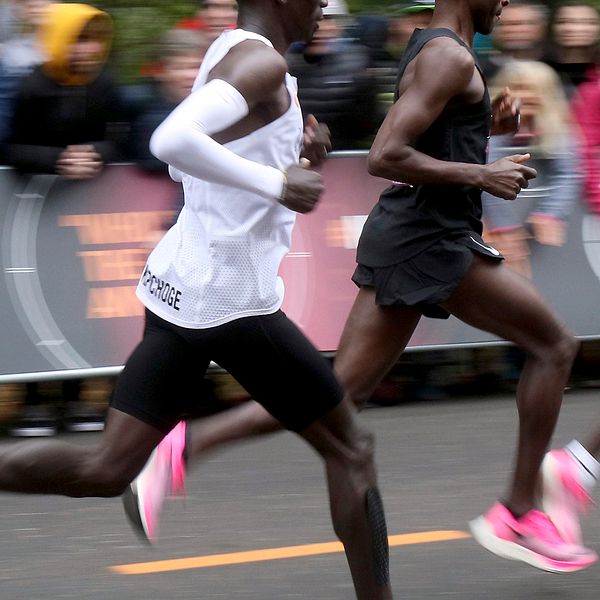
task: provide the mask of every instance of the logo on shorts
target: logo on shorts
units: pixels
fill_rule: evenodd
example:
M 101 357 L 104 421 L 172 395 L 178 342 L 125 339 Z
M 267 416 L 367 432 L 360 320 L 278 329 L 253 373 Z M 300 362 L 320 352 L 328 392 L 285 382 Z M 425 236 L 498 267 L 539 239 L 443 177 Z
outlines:
M 494 248 L 493 247 L 482 244 L 475 239 L 471 236 L 469 236 L 471 240 L 490 253 L 495 256 L 500 256 L 500 252 Z

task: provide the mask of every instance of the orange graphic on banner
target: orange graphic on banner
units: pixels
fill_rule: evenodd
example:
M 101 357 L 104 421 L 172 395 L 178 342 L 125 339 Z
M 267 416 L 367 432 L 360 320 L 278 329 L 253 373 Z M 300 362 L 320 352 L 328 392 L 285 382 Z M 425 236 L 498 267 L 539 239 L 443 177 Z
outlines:
M 328 220 L 326 226 L 326 235 L 328 246 L 333 247 L 344 247 L 345 234 L 344 233 L 344 225 L 340 219 L 336 219 L 334 220 Z
M 91 214 L 63 215 L 59 217 L 59 226 L 76 228 L 80 245 L 110 246 L 119 243 L 119 248 L 109 247 L 80 251 L 76 254 L 82 259 L 86 282 L 128 282 L 121 285 L 107 287 L 93 287 L 89 288 L 86 317 L 92 319 L 123 317 L 135 317 L 143 315 L 143 308 L 135 295 L 136 286 L 130 283 L 138 280 L 142 272 L 151 245 L 155 243 L 157 234 L 172 217 L 174 212 L 168 210 L 146 211 Z
M 172 218 L 173 211 L 140 211 L 136 212 L 125 212 L 96 214 L 64 215 L 59 218 L 59 226 L 76 227 L 78 232 L 79 240 L 82 245 L 128 243 L 142 243 L 154 240 L 152 234 L 164 228 L 164 223 Z
M 114 287 L 91 288 L 88 295 L 87 314 L 87 318 L 94 319 L 123 317 L 142 316 L 144 311 L 142 305 L 137 298 L 135 294 L 136 286 L 118 286 Z
M 105 250 L 87 251 L 79 252 L 77 255 L 82 257 L 87 281 L 104 281 L 137 280 L 140 276 L 146 261 L 148 250 L 143 248 L 126 248 L 115 250 Z

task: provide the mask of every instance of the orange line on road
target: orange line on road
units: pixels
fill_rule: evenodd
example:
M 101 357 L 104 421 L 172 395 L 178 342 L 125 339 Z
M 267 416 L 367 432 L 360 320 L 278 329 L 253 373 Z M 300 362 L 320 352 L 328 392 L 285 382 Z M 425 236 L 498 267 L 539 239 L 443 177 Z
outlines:
M 285 559 L 343 552 L 343 545 L 339 542 L 329 542 L 258 550 L 175 559 L 112 566 L 108 569 L 118 574 L 134 575 L 147 574 L 239 564 L 272 560 Z M 430 531 L 389 536 L 388 540 L 391 547 L 465 539 L 471 536 L 465 532 L 448 530 L 449 531 Z

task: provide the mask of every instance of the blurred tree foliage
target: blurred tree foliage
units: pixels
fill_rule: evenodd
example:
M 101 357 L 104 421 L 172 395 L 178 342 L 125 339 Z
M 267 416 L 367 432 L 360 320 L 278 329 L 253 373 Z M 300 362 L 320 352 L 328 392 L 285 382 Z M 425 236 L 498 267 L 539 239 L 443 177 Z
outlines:
M 117 72 L 122 82 L 130 82 L 139 76 L 141 67 L 154 59 L 153 53 L 154 45 L 164 31 L 174 25 L 179 19 L 192 17 L 198 9 L 199 4 L 198 0 L 96 0 L 88 3 L 111 14 L 115 23 L 115 39 L 113 47 L 113 58 L 117 68 Z
M 141 67 L 154 59 L 153 52 L 154 45 L 160 34 L 181 19 L 193 16 L 199 8 L 200 0 L 88 0 L 90 4 L 109 12 L 115 20 L 116 32 L 113 55 L 120 78 L 123 82 L 131 82 L 139 76 Z M 378 14 L 385 13 L 390 7 L 402 4 L 402 0 L 346 0 L 351 12 L 355 14 L 363 13 Z M 549 5 L 558 4 L 561 0 L 550 0 Z M 595 4 L 600 7 L 600 0 L 595 0 Z
M 116 33 L 113 50 L 113 57 L 119 77 L 123 82 L 130 82 L 139 77 L 141 67 L 153 59 L 153 51 L 154 45 L 160 34 L 181 19 L 193 16 L 201 3 L 197 0 L 88 0 L 89 3 L 110 13 L 115 21 Z M 346 0 L 351 12 L 381 13 L 389 6 L 400 3 L 398 0 Z

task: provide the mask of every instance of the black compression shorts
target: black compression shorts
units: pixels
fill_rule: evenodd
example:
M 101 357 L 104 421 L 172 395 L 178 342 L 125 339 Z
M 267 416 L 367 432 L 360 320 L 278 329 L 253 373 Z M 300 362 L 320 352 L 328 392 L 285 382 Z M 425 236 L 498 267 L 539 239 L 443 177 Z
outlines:
M 128 360 L 116 386 L 111 402 L 111 406 L 167 433 L 190 409 L 191 403 L 202 402 L 202 381 L 212 360 L 230 373 L 248 392 L 260 404 L 289 430 L 300 431 L 336 406 L 342 400 L 342 392 L 329 363 L 286 316 L 282 311 L 267 315 L 242 318 L 209 329 L 190 329 L 173 325 L 147 310 L 143 339 Z

